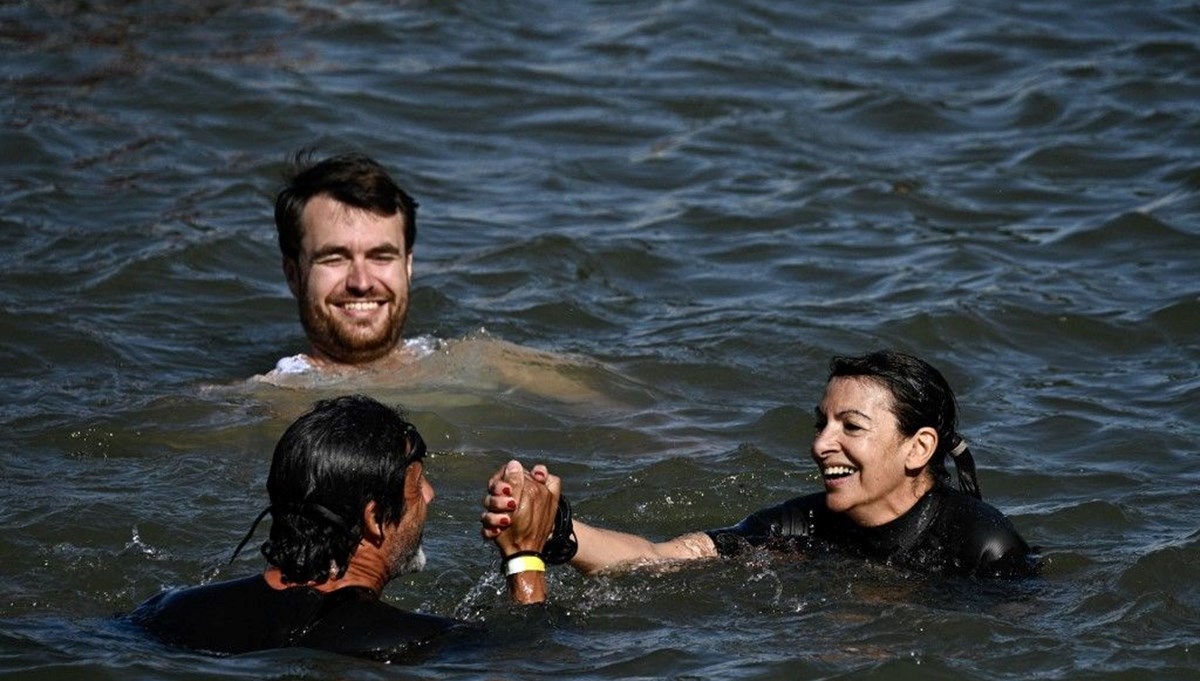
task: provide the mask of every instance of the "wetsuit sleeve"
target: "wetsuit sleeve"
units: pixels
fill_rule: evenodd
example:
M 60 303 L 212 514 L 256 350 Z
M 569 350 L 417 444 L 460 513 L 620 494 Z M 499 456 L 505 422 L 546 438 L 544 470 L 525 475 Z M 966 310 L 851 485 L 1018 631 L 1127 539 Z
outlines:
M 1038 563 L 1030 547 L 1017 532 L 1011 521 L 996 510 L 988 507 L 989 512 L 981 513 L 970 526 L 963 547 L 964 552 L 961 558 L 964 564 L 973 566 L 972 573 L 979 577 L 1018 577 L 1035 575 L 1038 571 Z
M 815 502 L 823 506 L 823 499 L 818 495 L 795 498 L 779 505 L 760 510 L 748 516 L 736 525 L 724 528 L 705 531 L 713 541 L 719 556 L 728 556 L 737 555 L 749 547 L 758 547 L 786 538 L 807 538 L 811 533 L 811 507 Z
M 738 555 L 748 546 L 758 546 L 769 540 L 771 536 L 771 518 L 774 508 L 759 510 L 747 517 L 737 524 L 729 527 L 705 531 L 713 541 L 719 556 L 725 556 Z

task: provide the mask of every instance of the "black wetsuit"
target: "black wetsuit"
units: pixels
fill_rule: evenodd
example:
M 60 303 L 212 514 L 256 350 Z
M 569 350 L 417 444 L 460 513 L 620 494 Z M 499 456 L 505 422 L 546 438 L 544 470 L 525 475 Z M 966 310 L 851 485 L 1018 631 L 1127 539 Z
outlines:
M 382 660 L 403 661 L 428 642 L 453 629 L 471 630 L 471 625 L 437 616 L 406 612 L 382 603 L 368 588 L 348 587 L 324 594 L 306 586 L 275 590 L 260 575 L 207 585 L 167 590 L 149 599 L 129 615 L 131 620 L 168 644 L 211 653 L 232 654 L 293 646 L 305 647 Z
M 943 485 L 937 485 L 902 516 L 879 527 L 861 527 L 844 515 L 827 510 L 824 492 L 798 497 L 777 506 L 758 511 L 732 527 L 708 531 L 720 555 L 734 555 L 749 546 L 761 546 L 773 550 L 817 552 L 830 551 L 930 574 L 989 577 L 1014 577 L 1036 574 L 1037 567 L 1030 548 L 1003 514 L 991 506 L 969 495 Z

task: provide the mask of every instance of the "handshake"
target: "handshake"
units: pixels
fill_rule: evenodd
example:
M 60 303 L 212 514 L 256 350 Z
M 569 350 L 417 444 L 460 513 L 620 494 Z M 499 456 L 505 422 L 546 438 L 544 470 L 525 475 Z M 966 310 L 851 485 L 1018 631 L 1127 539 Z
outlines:
M 544 465 L 537 465 L 528 471 L 517 460 L 511 460 L 489 479 L 486 493 L 482 500 L 481 534 L 484 539 L 493 541 L 501 552 L 504 576 L 518 587 L 514 592 L 519 602 L 537 602 L 545 599 L 544 573 L 546 566 L 567 563 L 576 555 L 578 545 L 574 530 L 570 505 L 561 494 L 561 478 L 550 474 Z

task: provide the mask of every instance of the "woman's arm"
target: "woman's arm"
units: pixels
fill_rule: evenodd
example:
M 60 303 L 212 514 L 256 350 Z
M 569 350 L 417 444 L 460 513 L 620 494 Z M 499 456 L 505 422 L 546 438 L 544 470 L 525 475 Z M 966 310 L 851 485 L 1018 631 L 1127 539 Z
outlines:
M 662 542 L 653 542 L 640 536 L 591 526 L 575 520 L 574 526 L 579 548 L 575 556 L 571 561 L 571 565 L 583 573 L 589 575 L 613 568 L 629 567 L 658 562 L 712 558 L 717 556 L 717 550 L 711 538 L 703 532 L 690 533 Z
M 691 533 L 663 542 L 653 542 L 638 535 L 595 527 L 579 521 L 573 521 L 578 550 L 570 562 L 577 569 L 585 574 L 592 574 L 617 567 L 632 567 L 651 563 L 717 557 L 717 551 L 712 539 L 705 533 Z M 496 539 L 503 531 L 525 525 L 515 512 L 521 503 L 521 491 L 512 481 L 524 478 L 523 490 L 539 483 L 558 491 L 562 482 L 542 465 L 535 466 L 527 478 L 519 462 L 511 461 L 489 480 L 488 491 L 483 500 L 484 511 L 481 516 L 482 534 L 486 539 Z M 539 516 L 557 509 L 540 509 Z M 537 503 L 549 503 L 548 497 L 542 499 Z M 557 505 L 558 496 L 557 492 L 552 499 Z

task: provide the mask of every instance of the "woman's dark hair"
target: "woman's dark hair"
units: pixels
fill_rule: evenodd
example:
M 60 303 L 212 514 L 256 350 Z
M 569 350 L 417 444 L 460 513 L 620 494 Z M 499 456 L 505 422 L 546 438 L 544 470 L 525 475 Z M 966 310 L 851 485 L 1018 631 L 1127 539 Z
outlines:
M 929 468 L 937 481 L 950 484 L 950 476 L 946 466 L 947 454 L 954 460 L 960 489 L 978 498 L 980 494 L 973 458 L 964 440 L 957 432 L 957 406 L 954 394 L 947 381 L 938 370 L 920 358 L 891 350 L 882 350 L 856 357 L 834 357 L 829 364 L 829 379 L 837 377 L 858 377 L 873 380 L 889 390 L 892 397 L 892 412 L 896 416 L 900 431 L 908 437 L 927 425 L 938 432 L 938 448 L 930 459 Z
M 308 202 L 315 196 L 327 194 L 341 203 L 382 216 L 402 215 L 405 232 L 405 249 L 410 252 L 415 244 L 417 202 L 399 186 L 379 163 L 365 155 L 356 153 L 337 155 L 315 163 L 311 161 L 311 150 L 298 152 L 294 161 L 294 172 L 276 198 L 275 219 L 280 250 L 283 256 L 295 261 L 299 256 L 303 233 L 301 217 Z
M 355 395 L 320 401 L 291 425 L 276 445 L 267 483 L 272 521 L 269 539 L 261 548 L 268 562 L 281 570 L 285 583 L 324 582 L 333 572 L 342 577 L 363 533 L 362 511 L 370 500 L 376 503 L 375 520 L 381 524 L 398 522 L 403 515 L 405 473 L 409 464 L 422 458 L 425 448 L 418 433 L 399 411 L 366 396 Z

